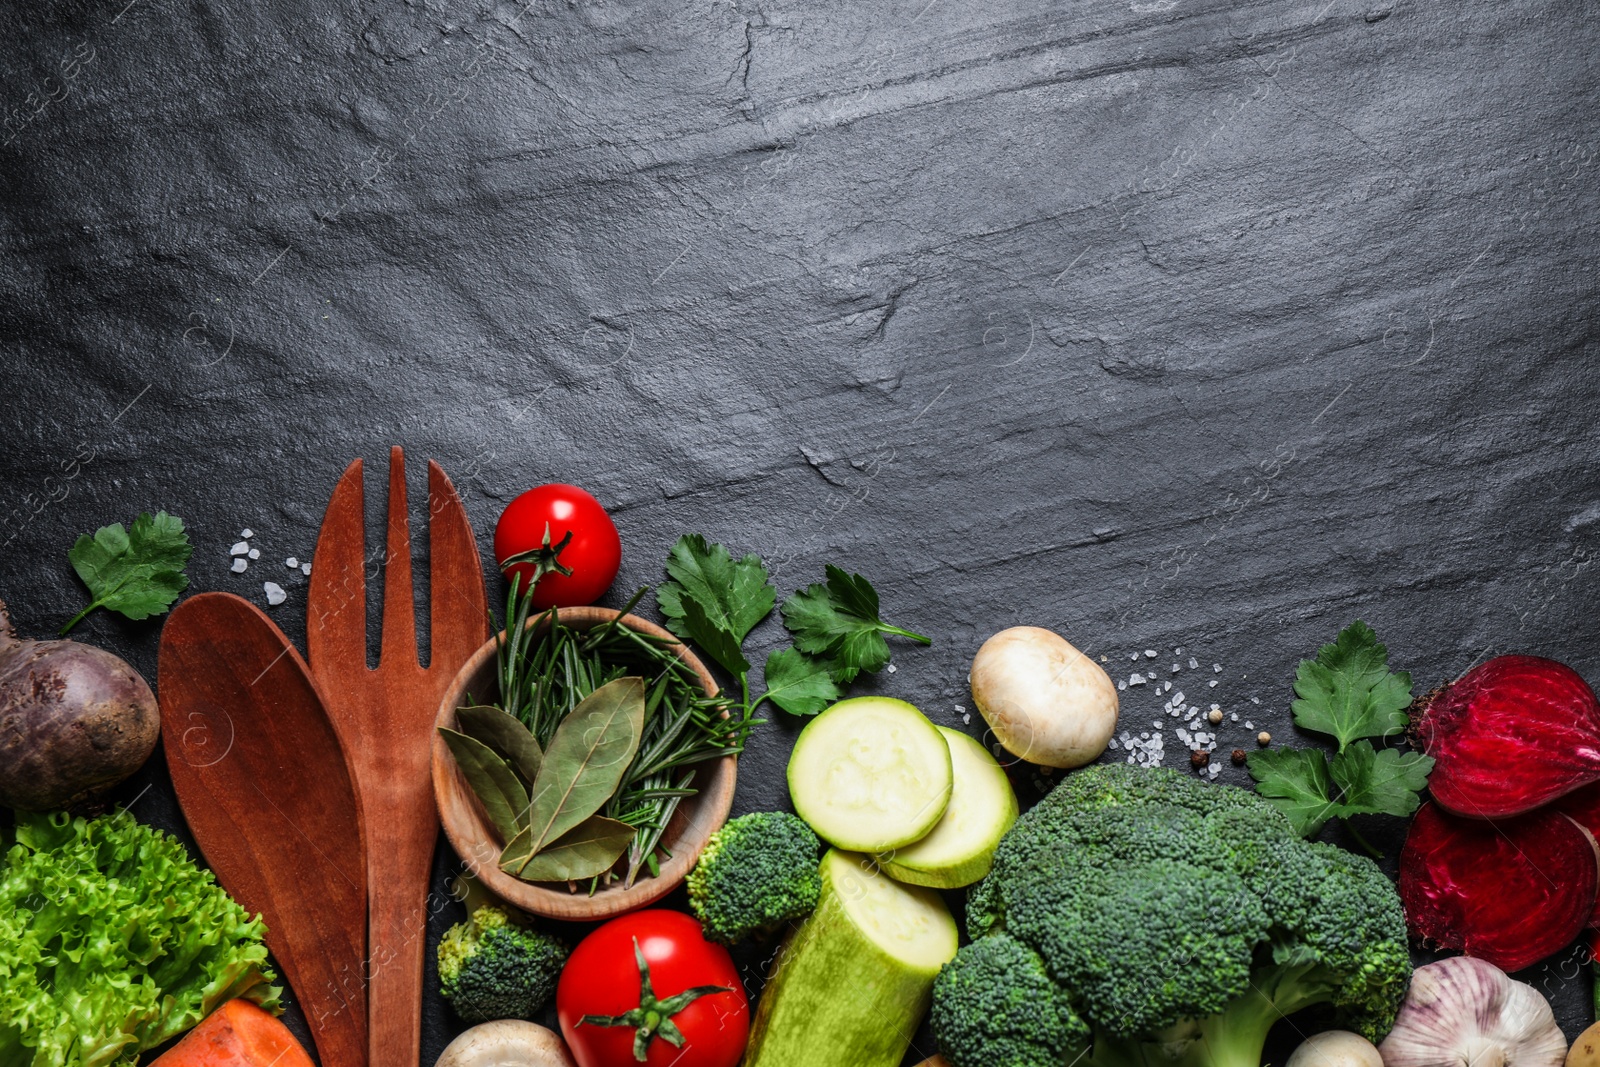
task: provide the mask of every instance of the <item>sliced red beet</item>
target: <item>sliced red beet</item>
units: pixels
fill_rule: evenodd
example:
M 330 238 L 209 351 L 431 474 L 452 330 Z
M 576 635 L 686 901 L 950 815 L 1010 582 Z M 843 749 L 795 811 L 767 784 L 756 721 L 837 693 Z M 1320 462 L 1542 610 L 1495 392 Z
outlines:
M 1593 784 L 1579 789 L 1561 798 L 1555 805 L 1555 809 L 1567 815 L 1586 829 L 1592 837 L 1600 839 L 1600 784 Z M 1598 899 L 1588 924 L 1591 929 L 1591 948 L 1600 956 L 1600 933 L 1593 928 L 1600 927 L 1600 899 Z
M 1553 660 L 1521 655 L 1492 658 L 1430 697 L 1413 719 L 1413 732 L 1436 763 L 1428 782 L 1432 797 L 1448 811 L 1471 818 L 1498 818 L 1527 813 L 1587 784 L 1600 781 L 1600 700 L 1576 672 Z
M 1400 860 L 1400 894 L 1412 933 L 1430 943 L 1490 962 L 1509 972 L 1521 970 L 1563 949 L 1590 922 L 1600 885 L 1600 860 L 1594 840 L 1578 823 L 1552 808 L 1496 822 L 1455 817 L 1431 802 L 1420 806 L 1409 831 Z

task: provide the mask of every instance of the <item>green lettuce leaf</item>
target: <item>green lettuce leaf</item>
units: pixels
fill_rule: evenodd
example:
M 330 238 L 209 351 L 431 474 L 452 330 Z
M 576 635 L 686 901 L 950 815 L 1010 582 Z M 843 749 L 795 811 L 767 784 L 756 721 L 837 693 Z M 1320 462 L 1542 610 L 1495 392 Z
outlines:
M 277 1011 L 279 990 L 272 986 L 261 919 L 251 917 L 216 884 L 212 873 L 196 867 L 178 841 L 119 812 L 99 819 L 21 813 L 0 873 L 0 1064 L 33 1067 L 102 1067 L 133 1062 L 137 1054 L 187 1031 L 225 1001 L 242 996 Z

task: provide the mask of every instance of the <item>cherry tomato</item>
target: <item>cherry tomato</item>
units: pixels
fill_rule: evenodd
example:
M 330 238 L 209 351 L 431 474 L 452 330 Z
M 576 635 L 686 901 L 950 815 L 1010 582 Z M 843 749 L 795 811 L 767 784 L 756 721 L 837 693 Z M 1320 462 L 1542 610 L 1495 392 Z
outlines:
M 736 968 L 726 949 L 705 939 L 699 922 L 684 913 L 658 909 L 637 912 L 609 921 L 588 935 L 572 954 L 559 979 L 556 1002 L 560 1028 L 578 1067 L 737 1067 L 748 1041 L 750 1007 Z M 682 1037 L 682 1047 L 676 1047 L 673 1038 Z M 634 1054 L 642 1046 L 644 1059 Z
M 589 605 L 599 598 L 610 586 L 620 566 L 621 544 L 615 525 L 595 497 L 576 486 L 555 483 L 538 486 L 520 495 L 507 506 L 497 523 L 494 540 L 495 555 L 508 579 L 519 575 L 521 590 L 535 582 L 532 602 L 535 609 Z M 508 568 L 506 562 L 514 557 L 523 557 Z

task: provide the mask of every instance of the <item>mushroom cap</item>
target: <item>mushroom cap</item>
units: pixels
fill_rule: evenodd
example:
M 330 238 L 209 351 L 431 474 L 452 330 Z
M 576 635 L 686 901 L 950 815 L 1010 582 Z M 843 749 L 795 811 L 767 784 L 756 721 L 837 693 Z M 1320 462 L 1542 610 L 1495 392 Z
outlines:
M 1561 1067 L 1566 1051 L 1566 1041 L 1545 998 L 1532 987 L 1513 980 L 1495 965 L 1469 957 L 1452 957 L 1417 969 L 1392 1031 L 1379 1047 L 1385 1067 Z
M 1305 1039 L 1289 1057 L 1286 1067 L 1385 1067 L 1378 1049 L 1367 1039 L 1351 1031 L 1333 1030 L 1315 1034 Z
M 434 1067 L 576 1067 L 574 1062 L 561 1038 L 548 1028 L 529 1022 L 513 1020 L 499 1020 L 478 1025 L 461 1034 L 446 1047 Z
M 1104 751 L 1116 727 L 1119 701 L 1114 683 L 1099 665 L 1052 630 L 1020 625 L 995 633 L 978 650 L 971 669 L 971 690 L 975 704 L 1005 749 L 1035 764 L 1067 769 L 1090 763 Z

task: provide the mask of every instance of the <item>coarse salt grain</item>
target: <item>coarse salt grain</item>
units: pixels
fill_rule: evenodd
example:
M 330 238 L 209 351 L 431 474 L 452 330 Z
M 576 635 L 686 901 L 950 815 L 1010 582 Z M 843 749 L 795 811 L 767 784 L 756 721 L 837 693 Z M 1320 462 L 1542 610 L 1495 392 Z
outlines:
M 891 663 L 886 668 L 888 673 L 892 674 L 897 672 L 897 667 Z
M 299 565 L 298 558 L 290 556 L 285 561 L 286 567 L 290 569 L 298 569 Z
M 276 583 L 268 581 L 263 584 L 263 589 L 266 595 L 269 606 L 276 606 L 282 604 L 286 599 L 286 594 L 282 587 Z
M 1158 654 L 1156 650 L 1152 649 L 1147 649 L 1143 652 L 1146 658 L 1155 658 Z
M 247 554 L 248 558 L 253 561 L 260 558 L 260 549 L 251 548 Z
M 1127 682 L 1124 680 L 1119 680 L 1117 684 L 1118 691 L 1125 691 L 1127 687 Z
M 1212 680 L 1208 682 L 1208 687 L 1215 688 L 1218 684 L 1218 680 Z
M 1221 665 L 1214 663 L 1213 666 L 1213 673 L 1220 673 L 1222 669 Z
M 1254 730 L 1254 724 L 1249 721 L 1244 722 L 1244 728 L 1247 730 Z
M 1138 686 L 1146 684 L 1146 678 L 1141 674 L 1136 672 L 1129 675 L 1128 682 L 1129 686 Z
M 238 557 L 233 560 L 231 568 L 233 573 L 243 573 L 248 567 L 248 560 L 243 557 Z
M 1198 661 L 1194 658 L 1191 657 L 1188 662 L 1188 667 L 1191 669 L 1197 669 L 1199 665 Z
M 312 563 L 308 561 L 301 563 L 300 568 L 303 575 L 308 576 L 312 573 Z M 969 677 L 969 683 L 970 681 L 970 675 Z
M 247 528 L 240 531 L 240 537 L 246 539 L 252 538 L 254 535 L 254 530 Z
M 230 550 L 230 556 L 244 556 L 250 551 L 250 547 L 245 541 L 241 541 L 234 544 Z

